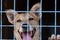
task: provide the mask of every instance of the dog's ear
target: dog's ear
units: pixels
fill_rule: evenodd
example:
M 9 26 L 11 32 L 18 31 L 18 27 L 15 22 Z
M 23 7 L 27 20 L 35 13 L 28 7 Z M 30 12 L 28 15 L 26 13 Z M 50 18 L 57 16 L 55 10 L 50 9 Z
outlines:
M 37 4 L 33 5 L 30 11 L 39 11 L 40 9 L 40 3 L 35 3 Z
M 30 11 L 32 11 L 32 12 L 29 12 L 33 14 L 33 12 L 36 17 L 39 17 L 40 16 L 40 12 L 38 12 L 38 11 L 40 11 L 40 3 L 36 3 L 35 5 L 33 5 Z M 37 12 L 36 12 L 37 11 Z
M 14 10 L 10 10 L 12 9 L 8 10 L 5 12 L 9 22 L 13 24 L 14 24 Z

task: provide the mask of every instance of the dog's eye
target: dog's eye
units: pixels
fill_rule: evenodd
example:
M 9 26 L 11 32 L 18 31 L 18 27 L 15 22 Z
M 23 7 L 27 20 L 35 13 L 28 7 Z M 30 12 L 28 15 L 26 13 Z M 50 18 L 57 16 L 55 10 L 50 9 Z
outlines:
M 21 20 L 17 20 L 17 22 L 21 22 Z
M 33 18 L 29 18 L 30 21 L 34 19 Z

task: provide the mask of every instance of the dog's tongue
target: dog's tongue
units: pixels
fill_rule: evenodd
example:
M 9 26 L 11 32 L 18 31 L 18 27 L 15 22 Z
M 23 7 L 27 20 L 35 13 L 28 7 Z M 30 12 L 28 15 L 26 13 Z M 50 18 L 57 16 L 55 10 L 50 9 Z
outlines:
M 26 34 L 24 33 L 22 34 L 23 40 L 32 40 L 31 36 L 32 35 L 28 33 Z

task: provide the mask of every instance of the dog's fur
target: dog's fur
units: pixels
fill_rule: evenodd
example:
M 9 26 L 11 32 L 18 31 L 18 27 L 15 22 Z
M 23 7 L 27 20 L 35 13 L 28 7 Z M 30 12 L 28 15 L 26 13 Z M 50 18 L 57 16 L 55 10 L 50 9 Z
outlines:
M 40 40 L 40 31 L 39 31 L 39 19 L 40 19 L 40 13 L 39 12 L 29 12 L 30 13 L 23 12 L 19 14 L 18 12 L 15 12 L 15 15 L 13 10 L 8 10 L 6 11 L 6 15 L 7 15 L 8 20 L 11 24 L 14 24 L 16 26 L 14 27 L 14 33 L 17 40 L 22 40 L 21 34 L 20 33 L 24 31 L 24 29 L 22 28 L 23 24 L 27 23 L 27 24 L 29 24 L 30 28 L 29 28 L 29 31 L 33 31 L 34 27 L 37 30 L 34 32 L 34 36 L 32 37 L 32 40 Z M 35 5 L 33 5 L 33 7 L 31 8 L 31 11 L 39 11 L 40 8 L 40 3 L 36 3 Z M 33 35 L 33 34 L 32 35 Z
M 34 33 L 33 38 L 32 36 L 32 40 L 40 40 L 40 36 L 39 25 L 39 21 L 40 17 L 41 17 L 39 12 L 31 12 L 25 13 L 27 12 L 23 12 L 19 14 L 18 15 L 18 11 L 17 13 L 16 11 L 14 15 L 14 10 L 7 10 L 6 13 L 8 20 L 10 23 L 15 25 L 14 29 L 14 33 L 17 40 L 22 40 L 21 34 L 19 34 L 25 30 L 22 28 L 23 23 L 24 24 L 25 23 L 29 24 L 30 28 L 29 27 L 30 30 L 28 31 L 32 31 L 35 27 L 36 31 Z M 30 11 L 39 11 L 40 9 L 40 3 L 35 3 L 37 4 L 33 5 Z M 49 40 L 60 40 L 60 35 L 57 35 L 57 37 L 53 34 L 54 35 L 50 35 L 52 36 L 47 39 Z M 30 18 L 34 18 L 30 20 L 29 21 Z
M 48 38 L 48 40 L 60 40 L 60 35 L 58 34 L 57 36 L 53 34 L 52 33 L 51 37 Z

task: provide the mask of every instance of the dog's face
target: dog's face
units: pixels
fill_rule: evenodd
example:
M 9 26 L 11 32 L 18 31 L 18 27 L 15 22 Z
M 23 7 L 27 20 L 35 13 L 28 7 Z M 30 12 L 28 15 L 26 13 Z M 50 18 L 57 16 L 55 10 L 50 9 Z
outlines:
M 15 14 L 13 10 L 8 10 L 6 13 L 7 17 L 9 22 L 15 25 L 15 29 L 14 29 L 17 40 L 32 40 L 33 39 L 35 34 L 38 29 L 39 25 L 40 13 L 38 12 L 27 12 L 29 13 L 23 12 L 22 13 L 20 12 L 21 13 L 15 12 Z M 40 8 L 40 3 L 38 3 L 34 5 L 31 9 L 33 11 L 38 11 Z M 28 39 L 26 38 L 28 35 Z

